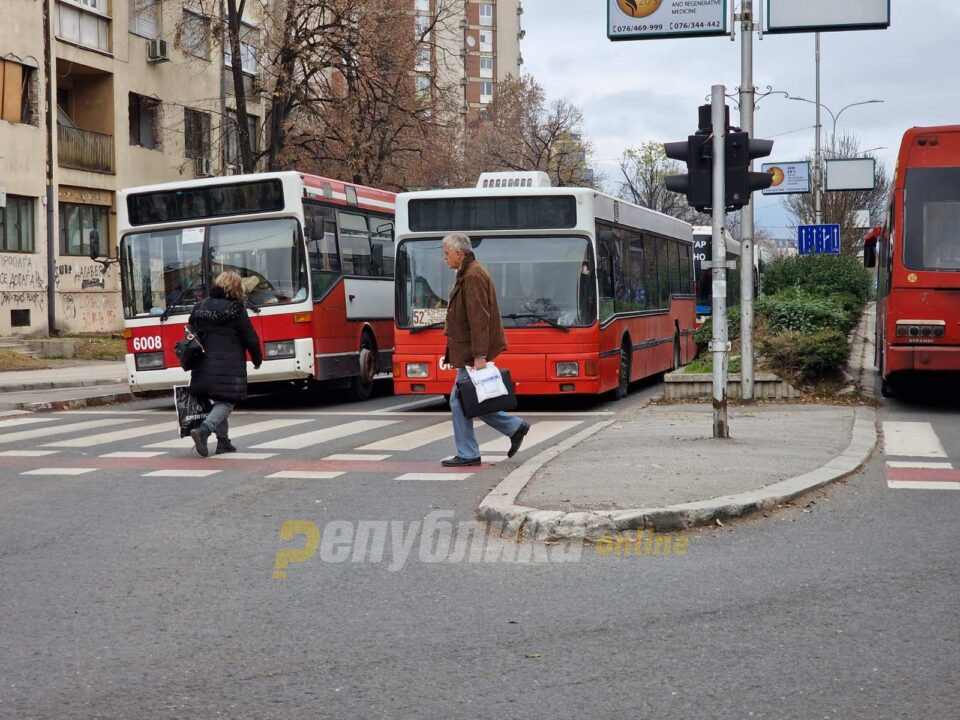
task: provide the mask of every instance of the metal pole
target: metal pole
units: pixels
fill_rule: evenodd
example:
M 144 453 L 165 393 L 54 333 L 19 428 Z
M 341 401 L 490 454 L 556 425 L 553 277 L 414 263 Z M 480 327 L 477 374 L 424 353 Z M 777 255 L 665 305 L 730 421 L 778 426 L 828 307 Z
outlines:
M 46 216 L 47 290 L 46 294 L 48 335 L 53 336 L 58 335 L 56 308 L 57 218 L 55 213 L 57 196 L 55 175 L 56 101 L 53 83 L 54 62 L 52 58 L 51 5 L 53 0 L 44 0 L 43 14 L 44 50 L 44 73 L 46 148 Z
M 820 33 L 816 32 L 815 37 L 816 94 L 815 98 L 816 112 L 815 169 L 815 221 L 818 225 L 823 223 L 822 192 L 822 185 L 823 181 L 821 157 L 821 123 L 820 114 L 821 110 L 820 93 Z
M 729 438 L 729 429 L 727 419 L 727 364 L 728 346 L 726 292 L 726 251 L 724 235 L 725 205 L 725 192 L 724 181 L 726 124 L 725 101 L 725 86 L 716 84 L 712 88 L 713 177 L 712 198 L 712 257 L 711 261 L 712 283 L 712 341 L 711 346 L 713 362 L 713 438 Z
M 751 403 L 754 399 L 754 341 L 753 332 L 754 310 L 753 306 L 754 294 L 754 207 L 751 200 L 741 211 L 740 307 L 741 311 L 740 331 L 741 351 L 741 400 Z M 754 135 L 754 102 L 752 41 L 753 37 L 752 0 L 744 0 L 741 7 L 741 68 L 740 113 L 741 127 L 751 139 Z M 752 171 L 753 163 L 751 159 L 748 169 Z

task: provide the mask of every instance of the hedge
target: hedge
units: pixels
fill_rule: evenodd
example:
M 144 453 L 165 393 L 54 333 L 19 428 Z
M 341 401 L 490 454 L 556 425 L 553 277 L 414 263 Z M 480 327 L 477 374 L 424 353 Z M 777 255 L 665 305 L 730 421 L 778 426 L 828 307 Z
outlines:
M 708 347 L 712 337 L 712 316 L 706 318 L 702 324 L 694 333 L 694 337 L 699 353 Z M 740 315 L 741 311 L 739 306 L 728 307 L 727 313 L 728 317 L 728 340 L 732 341 L 738 339 L 740 335 Z
M 774 331 L 793 330 L 807 333 L 830 328 L 849 332 L 855 324 L 859 312 L 855 315 L 846 310 L 842 301 L 835 296 L 824 297 L 801 292 L 792 292 L 763 296 L 757 299 L 755 305 L 756 314 L 765 319 Z
M 773 369 L 779 373 L 796 376 L 805 381 L 814 381 L 829 373 L 837 372 L 845 366 L 850 348 L 846 335 L 838 329 L 827 329 L 812 333 L 805 333 L 789 330 L 759 339 L 758 347 Z
M 800 288 L 812 294 L 827 295 L 840 293 L 852 295 L 862 307 L 869 297 L 872 287 L 871 275 L 861 264 L 857 258 L 846 256 L 820 255 L 797 255 L 774 261 L 765 268 L 762 284 L 764 294 L 772 295 L 794 288 Z

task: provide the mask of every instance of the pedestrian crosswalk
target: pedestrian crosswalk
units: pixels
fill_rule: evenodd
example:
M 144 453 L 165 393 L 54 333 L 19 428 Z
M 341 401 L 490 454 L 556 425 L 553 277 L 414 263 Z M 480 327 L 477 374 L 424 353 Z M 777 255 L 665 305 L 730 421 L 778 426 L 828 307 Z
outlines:
M 912 458 L 886 461 L 886 481 L 889 489 L 960 490 L 960 470 L 947 461 L 947 453 L 933 425 L 928 422 L 887 421 L 882 424 L 886 457 Z
M 439 460 L 454 454 L 452 423 L 448 419 L 439 423 L 435 413 L 413 414 L 406 418 L 397 413 L 391 417 L 301 416 L 263 418 L 262 414 L 237 412 L 230 419 L 230 439 L 243 441 L 240 452 L 199 458 L 190 438 L 177 438 L 176 422 L 170 416 L 146 411 L 117 413 L 106 418 L 103 414 L 78 412 L 13 418 L 0 421 L 0 480 L 13 474 L 36 476 L 90 476 L 100 470 L 134 471 L 143 478 L 203 479 L 237 472 L 262 473 L 263 478 L 337 480 L 350 473 L 385 473 L 395 480 L 436 482 L 466 479 L 505 459 L 510 441 L 479 422 L 477 428 L 484 464 L 468 470 L 439 468 Z M 522 462 L 524 455 L 585 423 L 584 419 L 554 419 L 542 417 L 530 417 L 531 427 L 516 462 Z

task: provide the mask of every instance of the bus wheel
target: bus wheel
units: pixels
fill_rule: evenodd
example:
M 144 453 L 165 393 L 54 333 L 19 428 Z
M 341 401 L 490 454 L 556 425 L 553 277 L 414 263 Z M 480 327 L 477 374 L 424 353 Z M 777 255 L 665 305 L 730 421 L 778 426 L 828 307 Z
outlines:
M 374 340 L 367 334 L 363 334 L 361 340 L 361 344 L 359 352 L 359 374 L 352 379 L 351 386 L 351 391 L 354 398 L 359 401 L 367 400 L 371 397 L 374 383 L 373 379 L 377 372 L 377 355 Z
M 631 362 L 629 346 L 625 344 L 621 347 L 619 369 L 619 380 L 618 385 L 615 391 L 615 399 L 619 400 L 627 397 L 629 390 L 630 368 Z

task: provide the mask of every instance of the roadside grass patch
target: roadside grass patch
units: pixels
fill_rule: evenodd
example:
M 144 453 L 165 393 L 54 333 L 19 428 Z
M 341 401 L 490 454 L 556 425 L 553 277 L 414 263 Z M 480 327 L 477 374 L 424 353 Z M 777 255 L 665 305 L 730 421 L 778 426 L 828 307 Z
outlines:
M 20 370 L 43 369 L 49 367 L 47 364 L 35 358 L 7 349 L 0 349 L 0 371 L 9 370 Z

